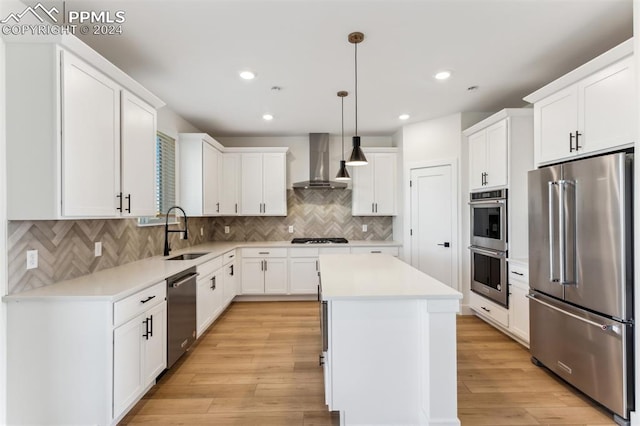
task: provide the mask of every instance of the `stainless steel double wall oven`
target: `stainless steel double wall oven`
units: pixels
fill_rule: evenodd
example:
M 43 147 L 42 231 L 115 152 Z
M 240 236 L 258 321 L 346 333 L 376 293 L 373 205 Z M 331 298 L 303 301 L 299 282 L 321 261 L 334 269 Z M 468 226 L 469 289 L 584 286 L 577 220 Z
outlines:
M 469 248 L 471 253 L 471 290 L 498 303 L 508 308 L 507 258 L 508 247 L 507 218 L 507 188 L 490 191 L 470 193 L 470 218 L 471 244 Z

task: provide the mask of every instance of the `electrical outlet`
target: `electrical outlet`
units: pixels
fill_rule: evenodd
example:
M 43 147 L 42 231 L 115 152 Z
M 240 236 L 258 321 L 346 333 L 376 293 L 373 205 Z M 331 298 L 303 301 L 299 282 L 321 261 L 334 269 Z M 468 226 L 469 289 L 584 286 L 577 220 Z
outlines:
M 224 232 L 225 234 L 229 234 L 230 232 L 230 226 L 224 226 Z
M 204 236 L 204 229 L 202 226 L 200 229 L 200 235 L 203 236 Z
M 290 233 L 294 233 L 294 225 L 293 227 L 292 225 L 288 227 L 288 232 Z
M 95 257 L 103 256 L 102 255 L 102 243 L 100 242 L 95 242 L 94 249 L 94 253 Z
M 27 258 L 26 267 L 27 270 L 32 269 L 34 269 L 38 267 L 38 251 L 36 250 L 27 250 L 26 257 Z
M 362 226 L 362 232 L 367 232 L 368 227 L 366 226 L 368 225 L 364 224 Z

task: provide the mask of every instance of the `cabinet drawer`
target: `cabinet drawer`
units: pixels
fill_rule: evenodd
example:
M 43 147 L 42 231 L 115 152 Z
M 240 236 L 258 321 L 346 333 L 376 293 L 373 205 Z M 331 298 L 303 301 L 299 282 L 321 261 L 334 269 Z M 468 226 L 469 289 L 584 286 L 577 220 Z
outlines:
M 223 265 L 223 261 L 222 256 L 218 256 L 218 257 L 197 266 L 197 271 L 200 275 L 202 277 L 210 274 L 216 270 L 221 268 Z
M 287 248 L 243 248 L 242 251 L 242 257 L 258 257 L 262 258 L 275 257 L 287 257 Z
M 379 254 L 386 254 L 398 257 L 398 247 L 351 247 L 351 254 L 364 254 L 368 253 Z
M 153 306 L 157 305 L 166 299 L 166 281 L 162 281 L 133 295 L 114 303 L 114 326 L 118 326 Z
M 514 264 L 509 264 L 509 281 L 516 280 L 528 284 L 529 281 L 528 276 L 528 267 Z
M 315 247 L 316 248 L 290 248 L 289 251 L 289 256 L 292 257 L 317 257 L 319 254 L 319 248 Z
M 508 317 L 508 310 L 485 298 L 473 292 L 470 292 L 470 307 L 481 316 L 490 318 L 497 323 L 507 328 L 509 324 Z
M 320 254 L 350 254 L 352 250 L 348 247 L 322 247 L 318 250 Z
M 236 250 L 232 250 L 223 254 L 223 264 L 225 265 L 235 260 L 236 254 Z

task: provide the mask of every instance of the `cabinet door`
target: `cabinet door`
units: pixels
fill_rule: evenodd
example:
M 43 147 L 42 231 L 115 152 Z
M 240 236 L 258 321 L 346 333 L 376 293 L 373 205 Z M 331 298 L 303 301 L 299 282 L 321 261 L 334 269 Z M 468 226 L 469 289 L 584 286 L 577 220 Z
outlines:
M 226 154 L 221 154 L 221 168 L 219 176 L 220 210 L 220 214 L 225 215 L 234 215 L 240 213 L 238 204 L 239 200 L 240 163 L 240 154 Z
M 287 212 L 286 177 L 286 158 L 285 154 L 279 153 L 267 153 L 263 155 L 263 200 L 264 206 L 263 213 L 268 215 L 277 216 L 286 216 Z
M 167 308 L 166 300 L 148 311 L 145 315 L 148 324 L 143 324 L 147 332 L 143 329 L 143 335 L 148 334 L 144 341 L 143 386 L 147 386 L 155 381 L 158 375 L 166 368 L 167 352 Z
M 126 91 L 122 91 L 121 98 L 121 172 L 123 200 L 123 215 L 130 216 L 156 216 L 156 207 L 155 179 L 156 173 L 156 109 Z
M 373 160 L 374 154 L 366 154 L 370 164 L 363 166 L 352 167 L 352 183 L 353 187 L 352 192 L 352 215 L 357 216 L 366 216 L 373 215 L 375 207 L 374 190 L 374 164 Z
M 91 67 L 67 52 L 63 52 L 62 83 L 61 93 L 62 111 L 62 215 L 69 217 L 119 217 L 117 196 L 120 192 L 120 89 L 118 85 Z
M 538 151 L 537 163 L 555 161 L 576 155 L 576 151 L 571 151 L 571 142 L 575 146 L 575 142 L 570 140 L 570 135 L 575 133 L 578 128 L 577 118 L 578 114 L 577 86 L 572 86 L 534 104 L 534 141 Z
M 144 389 L 142 367 L 143 353 L 144 315 L 140 315 L 119 327 L 114 330 L 113 389 L 113 402 L 114 418 L 119 415 L 132 403 L 133 403 Z
M 396 164 L 397 158 L 396 154 L 390 153 L 378 153 L 373 157 L 374 165 L 374 182 L 375 214 L 383 216 L 396 215 Z
M 522 286 L 510 284 L 509 329 L 515 335 L 519 337 L 527 343 L 529 342 L 529 301 L 526 297 L 528 292 L 523 284 Z
M 242 282 L 242 294 L 265 294 L 264 277 L 264 263 L 262 258 L 246 258 L 242 260 L 242 272 L 241 276 Z
M 199 338 L 204 333 L 213 320 L 214 310 L 215 312 L 215 302 L 213 288 L 213 274 L 211 274 L 197 280 L 196 319 L 197 317 L 197 333 Z
M 634 116 L 635 107 L 633 63 L 632 58 L 628 57 L 582 81 L 578 87 L 579 122 L 578 127 L 582 132 L 579 141 L 580 148 L 579 153 L 594 152 L 634 142 L 635 121 Z
M 218 317 L 222 311 L 224 306 L 224 280 L 225 276 L 223 267 L 221 268 L 214 273 L 212 278 L 213 302 L 213 315 L 214 319 Z
M 265 259 L 264 284 L 264 292 L 270 294 L 288 294 L 287 267 L 287 258 L 269 258 Z
M 508 166 L 508 145 L 507 120 L 503 120 L 493 125 L 486 129 L 486 143 L 487 147 L 486 156 L 486 162 L 487 166 L 485 171 L 487 174 L 485 180 L 486 184 L 485 187 L 507 186 Z
M 289 263 L 290 289 L 290 294 L 316 294 L 318 290 L 319 279 L 318 278 L 318 258 L 290 258 Z
M 218 158 L 219 152 L 212 146 L 207 143 L 203 142 L 203 209 L 205 215 L 218 215 L 220 207 L 218 189 Z
M 262 154 L 256 153 L 241 154 L 241 213 L 244 215 L 260 215 L 262 212 L 262 204 L 263 200 L 262 196 L 263 186 Z
M 235 296 L 237 292 L 237 277 L 236 272 L 235 261 L 225 266 L 224 289 L 224 305 L 225 307 L 232 301 Z
M 486 172 L 486 157 L 487 153 L 486 144 L 486 130 L 482 130 L 468 137 L 469 161 L 469 187 L 471 191 L 482 189 L 484 188 L 484 174 Z

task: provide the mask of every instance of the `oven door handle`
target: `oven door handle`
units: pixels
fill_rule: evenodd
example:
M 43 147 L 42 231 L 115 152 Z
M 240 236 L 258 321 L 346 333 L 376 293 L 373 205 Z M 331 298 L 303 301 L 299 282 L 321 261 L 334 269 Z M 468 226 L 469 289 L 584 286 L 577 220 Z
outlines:
M 471 250 L 471 251 L 490 256 L 503 258 L 504 256 L 505 258 L 505 252 L 501 251 L 497 251 L 489 249 L 483 248 L 479 248 L 475 246 L 470 246 L 467 248 Z
M 467 202 L 471 206 L 481 206 L 483 205 L 492 206 L 495 204 L 503 204 L 507 203 L 505 199 L 499 199 L 497 200 L 482 200 Z

